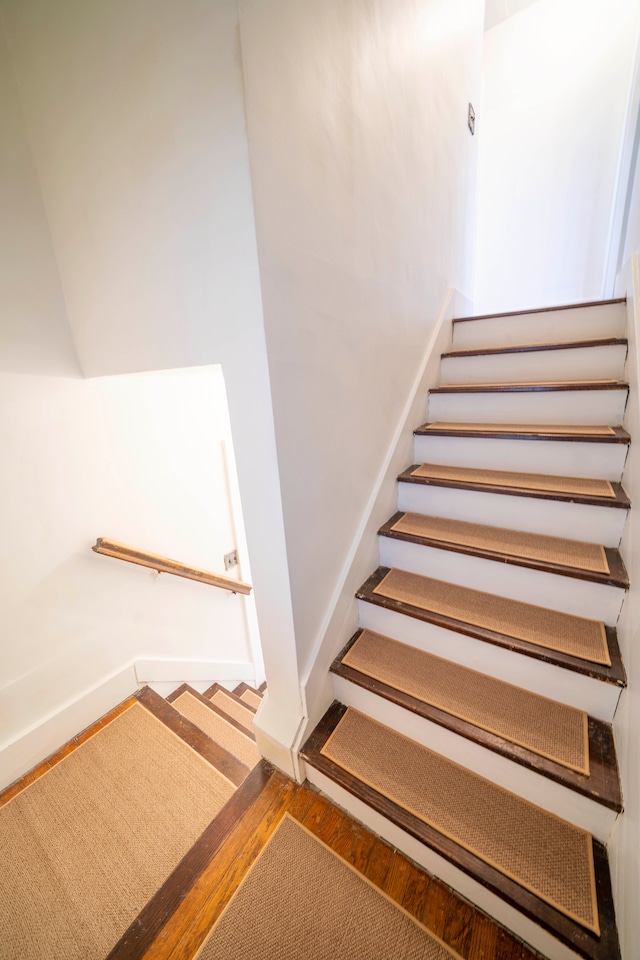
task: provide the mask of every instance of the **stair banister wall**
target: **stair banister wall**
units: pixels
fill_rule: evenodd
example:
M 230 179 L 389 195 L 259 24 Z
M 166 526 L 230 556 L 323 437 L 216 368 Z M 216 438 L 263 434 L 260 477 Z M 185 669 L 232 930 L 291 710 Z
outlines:
M 401 415 L 372 490 L 344 565 L 333 597 L 314 647 L 309 656 L 302 682 L 305 696 L 307 723 L 301 731 L 299 741 L 300 745 L 333 699 L 332 679 L 328 671 L 330 663 L 357 627 L 357 609 L 354 599 L 355 592 L 376 564 L 378 555 L 377 530 L 394 510 L 397 496 L 396 476 L 413 460 L 413 431 L 424 419 L 428 389 L 438 378 L 441 353 L 449 346 L 451 334 L 451 318 L 456 315 L 466 315 L 471 309 L 470 301 L 461 293 L 449 288 L 435 326 L 428 340 L 418 374 L 407 393 Z

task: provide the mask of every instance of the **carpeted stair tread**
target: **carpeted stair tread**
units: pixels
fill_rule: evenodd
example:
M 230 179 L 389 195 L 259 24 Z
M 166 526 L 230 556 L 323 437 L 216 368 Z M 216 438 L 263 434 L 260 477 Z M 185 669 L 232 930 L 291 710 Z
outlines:
M 256 709 L 259 707 L 262 701 L 262 695 L 256 691 L 248 689 L 245 689 L 242 693 L 238 695 L 241 700 L 248 705 Z
M 569 495 L 610 498 L 615 499 L 616 494 L 610 481 L 590 478 L 567 477 L 509 471 L 504 471 L 427 463 L 423 463 L 411 471 L 411 476 L 423 479 L 449 481 L 475 485 L 511 488 Z
M 574 616 L 427 577 L 394 568 L 388 571 L 373 590 L 374 594 L 509 637 L 594 663 L 611 665 L 604 623 Z
M 441 434 L 448 435 L 465 434 L 479 436 L 515 436 L 545 439 L 593 440 L 629 442 L 629 435 L 622 428 L 605 425 L 573 425 L 495 423 L 434 421 L 424 424 L 415 431 L 418 435 Z
M 577 349 L 607 346 L 626 346 L 628 342 L 626 338 L 614 337 L 599 337 L 595 338 L 589 338 L 531 343 L 504 344 L 496 346 L 470 347 L 459 349 L 453 349 L 441 355 L 442 359 L 495 355 L 528 352 L 543 352 L 570 349 Z
M 608 577 L 610 569 L 604 547 L 600 545 L 517 531 L 451 519 L 406 512 L 388 525 L 388 530 L 409 536 L 465 549 L 469 552 L 495 554 L 498 559 L 510 558 L 536 562 L 540 565 L 556 566 Z M 386 526 L 379 532 L 387 533 Z
M 590 931 L 599 933 L 592 840 L 590 835 L 356 711 L 349 707 L 320 751 L 322 755 L 362 782 L 459 845 Z
M 526 392 L 606 390 L 612 389 L 628 390 L 628 383 L 619 380 L 609 378 L 607 379 L 573 380 L 539 381 L 526 381 L 483 383 L 467 383 L 443 384 L 431 388 L 429 392 L 438 394 L 461 393 Z
M 365 629 L 342 657 L 343 664 L 428 704 L 585 775 L 589 775 L 588 715 L 583 712 L 554 701 Z
M 172 702 L 172 706 L 191 721 L 242 763 L 251 769 L 259 762 L 261 755 L 254 741 L 222 717 L 210 706 L 199 699 L 190 692 L 186 691 Z
M 79 960 L 106 955 L 234 792 L 235 786 L 139 703 L 133 705 L 97 732 L 0 809 L 0 953 L 4 960 L 41 960 L 45 957 Z
M 198 960 L 246 960 L 286 960 L 303 955 L 306 960 L 334 960 L 347 957 L 369 960 L 394 957 L 398 960 L 462 960 L 458 955 L 287 813 L 264 847 L 214 926 L 198 956 Z
M 217 689 L 215 689 L 210 693 L 208 692 L 204 695 L 219 709 L 239 723 L 246 729 L 253 733 L 253 723 L 255 711 L 232 693 L 216 685 Z

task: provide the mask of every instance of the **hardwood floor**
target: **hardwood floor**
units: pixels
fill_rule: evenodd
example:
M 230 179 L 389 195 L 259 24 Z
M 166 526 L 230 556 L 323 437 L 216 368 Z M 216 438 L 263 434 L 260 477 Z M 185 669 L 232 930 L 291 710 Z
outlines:
M 534 960 L 537 955 L 450 889 L 372 833 L 307 784 L 300 786 L 271 768 L 263 761 L 252 774 L 254 784 L 261 783 L 260 791 L 247 791 L 247 803 L 244 815 L 237 816 L 228 833 L 214 843 L 204 839 L 201 845 L 199 875 L 178 868 L 156 897 L 156 909 L 148 926 L 143 917 L 138 918 L 135 937 L 124 936 L 108 960 L 191 960 L 271 835 L 287 812 L 460 954 L 466 960 Z M 166 918 L 161 926 L 163 904 Z

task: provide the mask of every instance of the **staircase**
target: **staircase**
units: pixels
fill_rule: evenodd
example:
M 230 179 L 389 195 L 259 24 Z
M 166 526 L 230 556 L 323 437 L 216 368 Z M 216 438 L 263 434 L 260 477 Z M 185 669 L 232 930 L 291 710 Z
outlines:
M 626 302 L 619 300 L 571 307 L 453 320 L 452 348 L 441 357 L 441 383 L 429 392 L 428 422 L 415 431 L 415 463 L 398 476 L 398 512 L 379 529 L 380 565 L 357 592 L 360 626 L 332 665 L 335 700 L 302 749 L 309 780 L 346 810 L 498 920 L 551 960 L 615 960 L 620 956 L 606 846 L 623 805 L 612 724 L 625 676 L 615 629 L 629 580 L 618 548 L 630 503 L 620 483 L 630 440 L 622 425 L 628 391 L 624 378 Z
M 263 693 L 241 683 L 232 693 L 215 683 L 204 695 L 184 684 L 165 699 L 146 686 L 0 795 L 0 956 L 5 960 L 94 960 L 140 958 L 198 878 L 200 872 L 269 783 L 270 777 L 255 743 L 252 722 Z

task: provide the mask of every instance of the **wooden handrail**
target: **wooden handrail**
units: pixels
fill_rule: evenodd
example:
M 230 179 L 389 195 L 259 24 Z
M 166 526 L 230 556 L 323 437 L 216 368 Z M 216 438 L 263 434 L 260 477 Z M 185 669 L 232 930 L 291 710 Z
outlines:
M 252 588 L 250 584 L 221 575 L 197 569 L 167 558 L 134 548 L 106 538 L 98 538 L 92 549 L 96 553 L 155 569 L 160 573 L 167 573 L 200 582 L 236 593 L 247 595 L 251 593 Z

